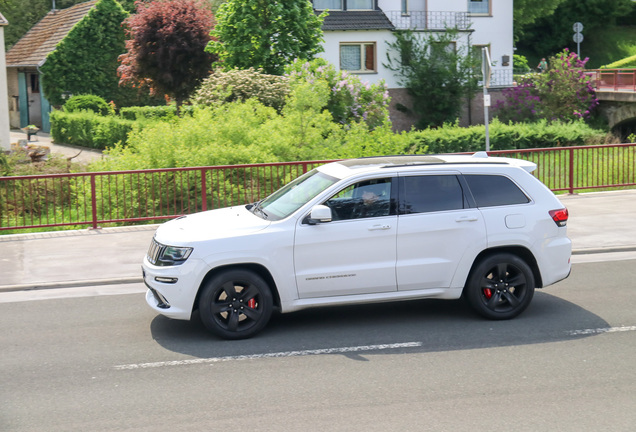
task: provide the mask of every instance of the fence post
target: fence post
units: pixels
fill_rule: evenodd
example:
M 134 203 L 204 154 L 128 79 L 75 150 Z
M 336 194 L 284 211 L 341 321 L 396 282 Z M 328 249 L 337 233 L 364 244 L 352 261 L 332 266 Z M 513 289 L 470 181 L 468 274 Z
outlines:
M 95 174 L 91 174 L 90 176 L 91 188 L 91 194 L 92 216 L 92 229 L 96 229 L 100 227 L 97 226 L 97 208 L 96 187 Z
M 574 193 L 574 149 L 569 147 L 569 193 L 572 194 Z
M 206 211 L 207 209 L 207 194 L 206 175 L 206 171 L 205 169 L 201 169 L 201 187 L 202 207 L 202 211 Z

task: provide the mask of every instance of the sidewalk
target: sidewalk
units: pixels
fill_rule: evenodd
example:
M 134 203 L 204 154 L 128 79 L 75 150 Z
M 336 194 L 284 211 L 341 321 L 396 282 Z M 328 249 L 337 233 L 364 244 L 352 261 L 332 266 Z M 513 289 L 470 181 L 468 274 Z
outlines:
M 53 288 L 132 283 L 141 282 L 141 263 L 152 238 L 157 225 L 110 228 L 94 230 L 85 229 L 70 231 L 30 234 L 0 235 L 0 292 L 44 288 Z M 584 254 L 627 251 L 636 251 L 636 190 L 560 196 L 561 201 L 569 208 L 568 233 L 573 242 L 574 254 Z

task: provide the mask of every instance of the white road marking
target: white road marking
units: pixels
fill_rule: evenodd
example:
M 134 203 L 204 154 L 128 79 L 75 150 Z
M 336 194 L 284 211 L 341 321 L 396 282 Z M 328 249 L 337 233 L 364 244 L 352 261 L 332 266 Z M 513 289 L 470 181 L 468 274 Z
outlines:
M 259 359 L 272 358 L 280 358 L 295 357 L 328 354 L 343 354 L 355 352 L 365 352 L 404 348 L 411 348 L 423 346 L 423 342 L 409 342 L 402 343 L 371 345 L 321 349 L 292 351 L 234 356 L 217 357 L 181 360 L 120 365 L 113 366 L 117 370 L 130 370 L 156 368 L 172 366 L 181 366 L 203 364 L 210 364 L 222 362 Z M 572 330 L 565 332 L 569 336 L 594 335 L 599 334 L 621 332 L 636 331 L 636 326 L 623 326 L 619 327 L 614 327 Z
M 594 329 L 590 329 L 576 330 L 568 331 L 567 334 L 571 336 L 586 335 L 590 335 L 608 333 L 619 332 L 636 331 L 636 326 L 623 326 L 619 327 L 599 328 Z
M 421 347 L 422 342 L 409 342 L 405 343 L 384 344 L 334 348 L 280 352 L 245 355 L 194 359 L 134 364 L 122 365 L 114 366 L 118 370 L 126 370 L 154 368 L 169 366 L 178 366 L 213 363 L 243 360 L 271 358 L 296 357 L 303 356 L 327 354 L 339 354 L 357 352 L 364 352 L 403 348 Z

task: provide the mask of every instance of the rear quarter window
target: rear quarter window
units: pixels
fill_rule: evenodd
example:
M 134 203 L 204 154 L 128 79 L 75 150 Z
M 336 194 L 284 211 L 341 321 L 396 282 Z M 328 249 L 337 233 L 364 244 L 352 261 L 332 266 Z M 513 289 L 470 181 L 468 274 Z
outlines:
M 466 179 L 476 203 L 477 207 L 486 207 L 512 205 L 523 204 L 530 202 L 530 200 L 520 188 L 511 180 L 507 177 L 499 175 L 465 175 L 464 178 Z

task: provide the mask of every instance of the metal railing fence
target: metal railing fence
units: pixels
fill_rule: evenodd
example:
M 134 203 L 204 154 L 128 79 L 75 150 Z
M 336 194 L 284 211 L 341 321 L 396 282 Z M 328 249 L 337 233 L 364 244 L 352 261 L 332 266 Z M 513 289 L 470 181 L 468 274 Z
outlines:
M 0 177 L 0 232 L 21 229 L 65 227 L 97 227 L 109 224 L 130 224 L 160 221 L 191 213 L 257 201 L 309 170 L 328 161 L 308 161 L 283 163 L 105 172 L 7 177 Z M 609 145 L 494 151 L 488 153 L 494 156 L 504 156 L 533 161 L 539 166 L 534 174 L 553 191 L 573 193 L 584 190 L 603 190 L 636 186 L 636 144 Z
M 632 92 L 636 91 L 636 69 L 597 69 L 585 71 L 593 77 L 595 89 L 598 91 L 628 91 Z

